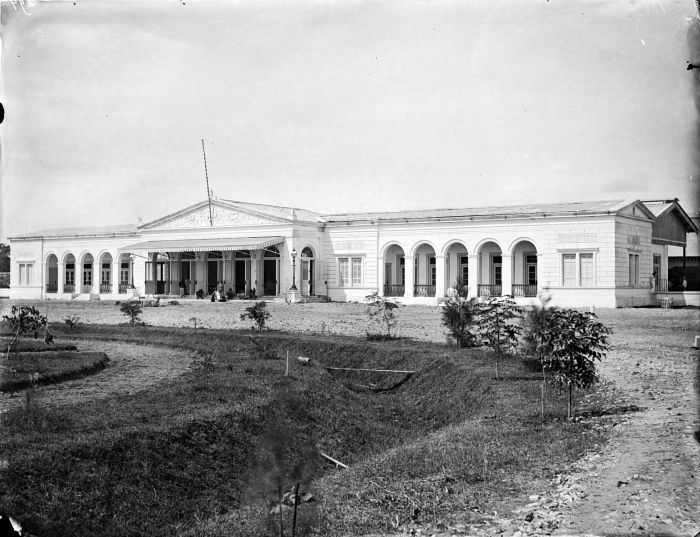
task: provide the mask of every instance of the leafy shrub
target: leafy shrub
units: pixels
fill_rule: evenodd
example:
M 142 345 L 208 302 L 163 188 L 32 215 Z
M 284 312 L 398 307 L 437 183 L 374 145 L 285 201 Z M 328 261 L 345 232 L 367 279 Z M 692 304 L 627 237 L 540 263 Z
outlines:
M 448 340 L 452 342 L 459 348 L 474 346 L 476 343 L 476 337 L 477 331 L 475 327 L 478 316 L 478 306 L 476 300 L 468 298 L 468 288 L 460 278 L 451 286 L 448 298 L 443 304 L 442 311 L 442 323 L 449 331 Z
M 122 303 L 120 310 L 123 314 L 129 318 L 129 322 L 131 326 L 134 326 L 141 321 L 140 316 L 143 310 L 140 301 L 130 301 Z
M 381 296 L 375 291 L 375 292 L 365 298 L 368 302 L 368 316 L 370 321 L 374 321 L 383 322 L 386 327 L 386 337 L 375 338 L 372 340 L 381 339 L 392 339 L 391 328 L 396 325 L 396 319 L 393 311 L 398 308 L 398 303 Z M 368 333 L 367 336 L 369 340 L 373 335 Z
M 260 332 L 264 329 L 267 319 L 269 319 L 271 315 L 267 309 L 266 301 L 255 302 L 253 306 L 246 308 L 246 312 L 240 315 L 240 320 L 250 319 L 254 321 L 255 328 Z
M 521 310 L 510 297 L 492 297 L 479 306 L 479 326 L 483 340 L 494 350 L 496 357 L 496 378 L 499 378 L 499 366 L 500 358 L 506 353 L 515 349 L 521 330 L 520 326 L 514 322 L 520 316 Z
M 49 330 L 49 326 L 46 316 L 42 315 L 37 308 L 26 306 L 14 306 L 13 304 L 10 315 L 3 315 L 3 319 L 9 323 L 12 331 L 12 342 L 8 345 L 7 356 L 9 360 L 10 349 L 14 348 L 16 358 L 19 351 L 19 343 L 22 337 L 33 334 L 35 340 L 40 333 L 43 335 L 45 343 L 49 344 L 53 342 L 53 337 Z
M 598 380 L 595 362 L 601 360 L 606 354 L 610 347 L 608 340 L 611 330 L 598 321 L 596 315 L 592 313 L 584 313 L 574 310 L 567 309 L 552 312 L 546 323 L 544 339 L 548 353 L 546 357 L 546 369 L 552 371 L 554 380 L 558 385 L 568 388 L 568 396 L 567 417 L 571 419 L 572 409 L 572 392 L 574 387 L 585 389 L 595 384 Z

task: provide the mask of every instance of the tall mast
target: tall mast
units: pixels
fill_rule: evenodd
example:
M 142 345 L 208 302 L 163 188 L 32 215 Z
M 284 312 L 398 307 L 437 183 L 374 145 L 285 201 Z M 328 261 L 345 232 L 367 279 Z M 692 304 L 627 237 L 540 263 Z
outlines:
M 208 200 L 209 212 L 210 226 L 213 227 L 213 221 L 211 201 L 211 191 L 209 187 L 208 175 L 205 150 L 204 144 L 204 140 L 202 138 L 202 146 L 204 162 L 205 174 L 206 179 L 207 195 Z

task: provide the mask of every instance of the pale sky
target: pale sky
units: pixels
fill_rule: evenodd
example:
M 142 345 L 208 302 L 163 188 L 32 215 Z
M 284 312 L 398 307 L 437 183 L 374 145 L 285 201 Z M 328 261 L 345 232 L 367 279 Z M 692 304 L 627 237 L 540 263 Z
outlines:
M 686 71 L 686 60 L 700 61 L 687 46 L 687 32 L 696 11 L 693 0 L 609 0 L 357 1 L 101 2 L 42 2 L 27 6 L 30 16 L 5 1 L 2 6 L 2 100 L 6 113 L 2 136 L 0 183 L 0 242 L 9 236 L 52 227 L 107 225 L 148 221 L 207 198 L 200 140 L 205 139 L 210 185 L 218 197 L 254 202 L 297 206 L 323 213 L 374 210 L 458 207 L 583 200 L 678 198 L 690 215 L 697 214 L 700 170 L 691 153 L 698 143 L 691 71 Z

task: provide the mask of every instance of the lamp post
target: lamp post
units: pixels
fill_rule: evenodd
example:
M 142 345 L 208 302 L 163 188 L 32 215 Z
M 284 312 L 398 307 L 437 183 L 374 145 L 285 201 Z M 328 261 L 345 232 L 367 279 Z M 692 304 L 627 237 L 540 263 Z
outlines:
M 293 265 L 293 282 L 291 287 L 290 290 L 296 291 L 297 289 L 296 285 L 295 284 L 295 276 L 296 272 L 295 267 L 295 262 L 297 254 L 295 249 L 294 247 L 291 253 L 291 254 Z

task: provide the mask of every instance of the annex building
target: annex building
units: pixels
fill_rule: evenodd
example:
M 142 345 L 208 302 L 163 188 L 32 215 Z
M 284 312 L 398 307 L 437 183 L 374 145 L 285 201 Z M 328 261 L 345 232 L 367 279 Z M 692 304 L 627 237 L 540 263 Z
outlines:
M 406 303 L 437 304 L 457 278 L 463 279 L 473 297 L 510 295 L 522 303 L 534 302 L 539 292 L 547 288 L 555 305 L 614 307 L 651 305 L 668 289 L 668 246 L 685 246 L 687 233 L 698 233 L 698 227 L 675 200 L 581 202 L 494 207 L 335 214 L 320 214 L 301 209 L 220 199 L 202 202 L 144 224 L 90 229 L 54 229 L 10 237 L 12 257 L 10 295 L 12 299 L 122 299 L 133 296 L 194 296 L 200 289 L 205 296 L 221 288 L 240 297 L 249 296 L 297 300 L 320 295 L 335 301 L 358 301 L 375 291 Z

